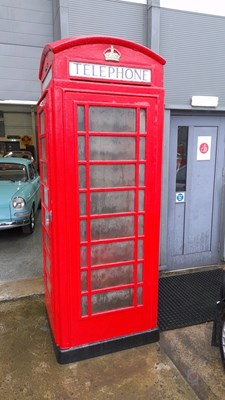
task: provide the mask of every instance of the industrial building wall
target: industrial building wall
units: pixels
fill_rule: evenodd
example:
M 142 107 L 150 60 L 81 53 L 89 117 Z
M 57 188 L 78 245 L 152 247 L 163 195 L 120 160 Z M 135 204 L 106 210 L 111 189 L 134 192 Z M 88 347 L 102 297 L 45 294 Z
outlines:
M 160 54 L 166 59 L 165 72 L 166 105 L 190 106 L 190 98 L 195 95 L 208 96 L 219 96 L 219 107 L 225 107 L 224 73 L 225 57 L 224 47 L 225 27 L 225 17 L 167 9 L 162 8 L 160 16 Z
M 0 0 L 0 98 L 3 100 L 38 100 L 40 93 L 40 84 L 38 80 L 38 72 L 41 53 L 44 45 L 53 40 L 52 7 L 52 0 L 40 0 L 36 1 L 30 0 Z
M 114 36 L 134 41 L 143 45 L 147 45 L 147 5 L 127 2 L 116 0 L 68 0 L 68 30 L 69 36 L 85 35 L 94 34 Z

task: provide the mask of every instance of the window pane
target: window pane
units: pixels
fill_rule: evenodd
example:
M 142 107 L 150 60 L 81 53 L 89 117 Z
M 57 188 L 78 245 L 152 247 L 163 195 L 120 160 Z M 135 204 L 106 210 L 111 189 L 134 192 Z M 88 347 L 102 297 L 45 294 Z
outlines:
M 87 266 L 87 247 L 85 246 L 81 246 L 80 251 L 80 266 L 83 267 Z
M 91 248 L 91 263 L 92 265 L 112 263 L 126 261 L 133 260 L 134 256 L 134 245 L 133 241 L 124 241 L 126 242 L 111 243 L 96 245 L 92 245 Z
M 85 193 L 81 193 L 80 196 L 80 215 L 86 215 L 87 211 L 86 213 L 86 195 Z
M 177 149 L 177 155 L 176 176 L 176 191 L 186 191 L 186 182 L 187 162 L 188 140 L 188 126 L 179 126 L 178 128 Z
M 144 190 L 139 190 L 139 211 L 144 211 L 144 192 L 145 194 Z
M 139 215 L 138 218 L 138 235 L 143 235 L 144 233 L 144 217 L 143 215 Z
M 130 212 L 134 211 L 134 191 L 118 191 L 113 192 L 111 191 L 107 192 L 91 193 L 91 214 L 102 214 L 113 213 L 126 212 Z
M 91 221 L 91 238 L 92 240 L 96 240 L 110 238 L 114 238 L 134 236 L 134 217 L 115 217 L 113 218 L 101 218 L 95 219 Z
M 85 160 L 85 137 L 81 136 L 79 136 L 78 141 L 78 159 L 81 160 Z
M 88 301 L 87 296 L 82 296 L 81 299 L 81 314 L 82 316 L 86 316 L 88 313 Z
M 81 291 L 87 291 L 87 271 L 82 271 L 81 274 Z
M 46 140 L 44 136 L 42 139 L 41 137 L 41 158 L 42 160 L 46 160 Z
M 92 188 L 116 187 L 129 186 L 135 186 L 135 165 L 99 165 L 97 166 L 91 166 L 90 182 Z
M 141 164 L 140 166 L 139 164 L 139 184 L 140 186 L 144 186 L 145 184 L 145 165 Z
M 136 109 L 132 108 L 103 107 L 89 107 L 89 130 L 95 132 L 136 132 Z
M 145 152 L 145 140 L 147 140 L 143 137 L 141 137 L 140 140 L 140 160 L 144 160 L 146 159 Z
M 43 134 L 45 133 L 45 129 L 44 116 L 44 112 L 43 110 L 40 114 L 40 133 Z
M 143 300 L 142 296 L 143 298 L 142 294 L 143 296 L 143 291 L 142 287 L 138 287 L 137 290 L 137 304 L 139 305 L 143 304 Z
M 84 106 L 79 106 L 77 107 L 78 113 L 78 131 L 83 131 L 85 130 L 84 117 Z
M 47 208 L 49 204 L 48 199 L 48 188 L 44 186 L 43 189 L 44 204 L 45 204 Z
M 135 153 L 135 138 L 131 137 L 122 137 L 124 138 L 118 137 L 96 137 L 90 137 L 90 159 L 93 160 L 133 160 L 136 158 Z
M 128 284 L 133 283 L 133 265 L 131 264 L 132 265 L 119 266 L 121 267 L 104 268 L 92 271 L 91 276 L 91 280 L 92 290 L 115 286 Z
M 96 313 L 113 310 L 121 308 L 133 306 L 133 289 L 126 289 L 124 290 L 116 291 L 112 291 L 94 295 L 92 297 L 92 314 Z
M 83 221 L 80 221 L 80 240 L 82 241 L 86 241 L 87 239 L 87 224 L 85 220 L 81 220 Z
M 140 112 L 140 132 L 142 133 L 146 132 L 146 111 L 145 109 L 141 109 Z
M 79 167 L 79 187 L 81 188 L 85 188 L 86 186 L 86 167 L 82 165 L 80 166 Z
M 143 280 L 143 265 L 142 263 L 138 263 L 137 270 L 138 276 L 137 280 L 138 278 L 138 282 L 142 282 Z

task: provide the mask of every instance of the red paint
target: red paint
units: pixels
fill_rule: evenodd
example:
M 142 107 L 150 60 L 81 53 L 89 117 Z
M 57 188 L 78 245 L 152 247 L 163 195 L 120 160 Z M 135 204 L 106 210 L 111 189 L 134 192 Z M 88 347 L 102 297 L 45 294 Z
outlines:
M 147 48 L 128 41 L 109 37 L 77 37 L 63 40 L 49 44 L 44 48 L 41 60 L 39 77 L 42 81 L 48 76 L 49 80 L 38 103 L 38 120 L 42 200 L 43 249 L 44 277 L 46 305 L 56 345 L 62 349 L 84 345 L 126 335 L 147 331 L 157 328 L 159 231 L 161 182 L 162 140 L 164 95 L 163 84 L 163 68 L 164 60 Z M 96 79 L 98 80 L 69 77 L 69 61 L 106 65 L 112 65 L 151 70 L 151 83 L 142 83 Z M 96 106 L 105 108 L 110 107 L 132 110 L 136 116 L 134 130 L 126 132 L 91 131 L 91 113 Z M 90 149 L 94 142 L 101 139 L 106 144 L 107 138 L 119 140 L 123 144 L 123 139 L 130 138 L 129 146 L 134 148 L 133 157 L 122 159 L 90 158 Z M 125 191 L 130 193 L 133 199 L 133 208 L 127 211 L 122 207 L 117 213 L 104 211 L 93 211 L 93 196 L 104 196 L 106 207 L 111 197 L 122 196 Z M 114 298 L 119 291 L 132 294 L 131 303 L 102 312 L 95 312 L 95 307 L 100 305 L 95 296 Z M 126 235 L 113 236 L 117 226 L 112 219 L 128 218 L 129 223 L 125 224 Z M 104 53 L 112 44 L 121 55 L 119 62 L 105 60 Z M 104 181 L 105 185 L 96 186 L 93 182 L 101 176 L 102 171 L 106 172 L 111 169 L 115 172 Z M 111 223 L 109 231 L 102 227 L 97 229 L 97 235 L 102 234 L 101 238 L 93 236 L 95 232 L 93 226 L 104 220 L 106 224 Z M 84 125 L 79 132 L 78 126 L 78 106 L 84 111 Z M 146 131 L 140 130 L 140 119 L 144 109 L 146 114 Z M 86 172 L 84 186 L 80 186 L 78 174 L 82 167 Z M 86 264 L 81 265 L 80 253 L 81 247 L 87 250 Z M 81 212 L 79 198 L 83 195 L 86 199 L 85 213 Z M 86 300 L 87 314 L 82 316 L 81 307 L 82 298 Z M 126 271 L 116 283 L 114 274 L 117 267 L 119 271 Z M 115 249 L 119 246 L 127 250 L 115 259 Z M 82 238 L 80 229 L 81 224 L 86 223 L 86 237 Z M 79 158 L 78 142 L 82 145 L 85 156 Z M 139 263 L 143 265 L 143 274 L 141 280 L 138 276 Z M 137 222 L 144 218 L 144 230 L 141 232 Z M 140 207 L 140 197 L 144 192 L 144 208 Z M 81 275 L 86 277 L 86 284 L 81 288 Z M 141 145 L 145 140 L 145 156 L 142 156 Z M 111 286 L 104 287 L 103 283 L 107 276 Z M 144 248 L 143 255 L 138 248 L 138 243 L 142 243 Z M 144 182 L 139 177 L 140 171 L 144 171 Z M 142 290 L 142 301 L 137 299 Z M 98 280 L 94 276 L 103 273 Z M 110 178 L 115 184 L 110 186 Z M 133 252 L 127 255 L 132 246 Z M 134 231 L 129 230 L 130 223 Z M 113 199 L 110 204 L 113 208 Z M 133 173 L 134 179 L 130 181 Z

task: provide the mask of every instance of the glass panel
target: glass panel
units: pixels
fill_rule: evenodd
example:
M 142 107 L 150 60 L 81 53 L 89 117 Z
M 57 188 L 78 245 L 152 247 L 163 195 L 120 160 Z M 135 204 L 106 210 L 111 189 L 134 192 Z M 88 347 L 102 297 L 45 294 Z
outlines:
M 81 274 L 81 291 L 84 292 L 82 291 L 87 291 L 87 271 L 82 271 Z
M 90 159 L 93 160 L 133 160 L 136 158 L 135 153 L 135 137 L 100 137 L 94 136 L 96 137 L 90 137 Z
M 81 299 L 81 314 L 82 316 L 86 316 L 88 313 L 88 302 L 87 298 L 88 300 L 87 296 L 82 296 Z
M 124 241 L 126 242 L 111 243 L 96 245 L 92 245 L 91 248 L 91 263 L 92 265 L 112 263 L 133 260 L 134 258 L 134 245 L 133 241 Z
M 138 278 L 137 276 L 138 282 L 142 282 L 143 280 L 143 265 L 142 263 L 138 263 L 137 270 Z
M 143 235 L 144 233 L 144 217 L 143 215 L 139 215 L 138 218 L 138 235 Z
M 110 238 L 114 238 L 134 236 L 134 217 L 130 216 L 132 217 L 121 217 L 107 218 L 103 218 L 95 219 L 91 221 L 91 238 L 92 240 L 96 240 Z
M 47 183 L 47 170 L 46 163 L 42 163 L 42 178 L 44 183 Z
M 83 267 L 87 266 L 87 247 L 85 246 L 81 246 L 80 251 L 80 263 L 81 267 Z
M 84 115 L 84 106 L 79 106 L 77 107 L 78 117 L 78 131 L 85 131 Z
M 81 188 L 85 188 L 86 186 L 86 167 L 82 165 L 80 166 L 79 167 L 79 187 Z
M 86 241 L 87 239 L 87 224 L 85 220 L 81 220 L 83 221 L 80 221 L 80 241 Z
M 47 208 L 49 204 L 48 199 L 48 188 L 44 186 L 43 187 L 43 195 L 44 199 L 42 200 L 44 200 L 44 204 L 45 204 Z
M 138 243 L 138 257 L 139 259 L 143 259 L 143 240 L 139 240 Z
M 145 109 L 141 109 L 140 112 L 140 132 L 142 133 L 146 132 L 146 111 Z
M 140 186 L 144 186 L 145 184 L 145 165 L 141 164 L 139 166 L 139 184 Z
M 85 160 L 85 137 L 81 136 L 79 136 L 78 141 L 78 159 L 81 160 Z
M 99 294 L 93 295 L 92 298 L 92 312 L 93 314 L 122 308 L 127 307 L 133 306 L 133 289 L 126 289 L 124 290 L 107 292 Z
M 143 289 L 142 287 L 138 287 L 137 290 L 137 304 L 139 305 L 143 304 L 142 293 L 143 293 Z
M 41 158 L 42 160 L 46 160 L 46 140 L 44 136 L 42 139 L 41 137 Z
M 86 215 L 87 211 L 86 213 L 86 195 L 85 193 L 81 193 L 80 196 L 80 215 Z
M 139 211 L 144 211 L 144 192 L 145 194 L 144 190 L 139 190 Z
M 103 187 L 101 188 L 108 187 L 112 187 L 135 186 L 135 165 L 99 165 L 97 166 L 91 166 L 90 183 L 92 188 Z
M 146 139 L 143 137 L 141 137 L 140 140 L 140 160 L 144 160 L 146 159 L 145 152 L 145 143 Z
M 134 191 L 118 191 L 113 192 L 111 191 L 107 192 L 91 193 L 91 214 L 102 214 L 113 213 L 126 212 L 130 212 L 134 211 Z
M 92 290 L 115 286 L 128 284 L 133 283 L 133 266 L 131 263 L 130 265 L 120 266 L 121 267 L 104 268 L 92 271 L 91 276 L 91 280 Z
M 180 126 L 178 127 L 177 148 L 177 154 L 176 175 L 176 191 L 186 191 L 186 182 L 187 162 L 188 140 L 188 126 Z
M 50 222 L 50 212 L 48 210 L 44 209 L 43 208 L 44 216 L 44 224 L 47 229 L 48 229 Z
M 43 134 L 44 134 L 45 130 L 45 125 L 44 116 L 44 112 L 43 110 L 40 114 L 40 133 Z
M 107 107 L 89 107 L 89 127 L 90 131 L 97 132 L 136 132 L 136 108 L 129 108 Z

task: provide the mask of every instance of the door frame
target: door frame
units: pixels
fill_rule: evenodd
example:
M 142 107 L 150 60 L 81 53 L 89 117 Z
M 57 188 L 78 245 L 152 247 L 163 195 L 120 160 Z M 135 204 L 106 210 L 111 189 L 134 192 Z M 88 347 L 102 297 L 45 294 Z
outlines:
M 162 208 L 164 211 L 163 215 L 166 219 L 166 223 L 164 222 L 164 229 L 166 229 L 166 258 L 164 253 L 161 257 L 162 265 L 161 270 L 170 270 L 184 269 L 178 265 L 172 265 L 171 260 L 169 244 L 169 231 L 170 225 L 169 221 L 170 215 L 170 202 L 172 198 L 170 187 L 171 179 L 174 179 L 174 175 L 171 171 L 171 165 L 175 163 L 174 156 L 174 146 L 176 146 L 177 138 L 176 134 L 174 138 L 174 128 L 173 128 L 177 118 L 181 120 L 184 125 L 188 126 L 192 125 L 207 126 L 214 125 L 218 126 L 218 134 L 216 156 L 216 164 L 215 169 L 216 173 L 215 184 L 219 187 L 215 189 L 220 191 L 221 195 L 217 205 L 213 204 L 213 215 L 214 220 L 213 224 L 215 229 L 216 219 L 218 222 L 217 234 L 222 247 L 224 242 L 223 235 L 224 228 L 221 224 L 222 220 L 221 216 L 224 208 L 223 194 L 224 190 L 224 179 L 223 175 L 224 167 L 224 154 L 225 124 L 225 118 L 219 113 L 203 113 L 201 112 L 193 113 L 174 112 L 171 116 L 167 109 L 167 119 L 164 120 L 170 124 L 165 125 L 165 129 L 167 129 L 167 141 L 166 146 L 164 143 L 164 153 L 167 156 L 165 160 L 168 169 L 167 172 L 167 180 L 164 174 L 164 180 L 167 184 L 166 187 L 168 191 L 166 200 L 165 200 Z M 220 263 L 221 255 L 221 246 L 217 251 L 217 257 L 216 264 Z M 210 264 L 215 264 L 215 257 L 212 262 L 202 263 L 201 266 Z M 191 268 L 200 266 L 200 265 L 188 265 L 184 268 Z M 161 243 L 165 242 L 165 235 L 162 230 L 162 238 Z M 164 164 L 164 173 L 166 169 Z M 165 209 L 165 203 L 166 205 L 166 212 Z M 161 229 L 163 226 L 161 223 Z

